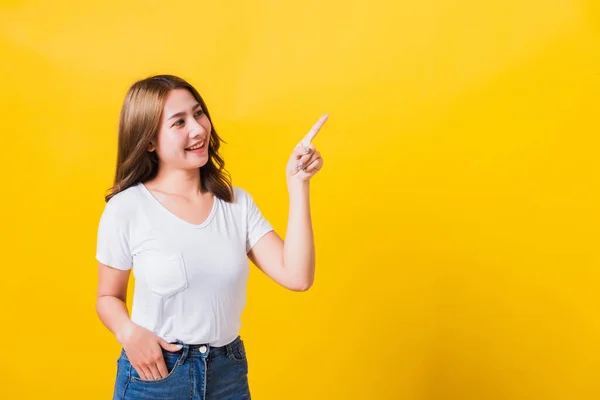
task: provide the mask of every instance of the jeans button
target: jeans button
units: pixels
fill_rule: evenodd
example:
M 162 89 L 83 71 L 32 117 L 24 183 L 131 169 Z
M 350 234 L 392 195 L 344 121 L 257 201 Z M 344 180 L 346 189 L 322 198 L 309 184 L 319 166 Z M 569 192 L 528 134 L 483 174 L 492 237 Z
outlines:
M 205 354 L 207 351 L 207 347 L 204 345 L 202 345 L 199 349 L 199 351 L 203 354 Z

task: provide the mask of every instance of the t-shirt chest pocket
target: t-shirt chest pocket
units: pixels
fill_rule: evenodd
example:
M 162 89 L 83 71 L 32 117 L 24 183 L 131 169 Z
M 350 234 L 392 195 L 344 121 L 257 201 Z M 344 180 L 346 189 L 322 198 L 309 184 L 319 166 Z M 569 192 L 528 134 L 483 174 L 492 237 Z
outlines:
M 144 281 L 150 290 L 156 294 L 163 297 L 170 297 L 184 290 L 188 287 L 188 281 L 184 261 L 181 253 L 166 253 L 155 251 L 146 251 L 137 255 L 134 264 L 136 279 L 140 279 Z

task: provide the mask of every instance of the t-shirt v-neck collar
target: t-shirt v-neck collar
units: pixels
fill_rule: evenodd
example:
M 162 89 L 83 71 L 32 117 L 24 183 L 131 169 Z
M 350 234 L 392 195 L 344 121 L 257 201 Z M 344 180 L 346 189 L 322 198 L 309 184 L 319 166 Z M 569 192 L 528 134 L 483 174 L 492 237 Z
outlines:
M 203 222 L 199 224 L 195 224 L 185 220 L 179 217 L 172 212 L 159 201 L 143 183 L 138 184 L 141 192 L 158 208 L 166 215 L 182 224 L 192 228 L 199 229 L 206 227 L 211 221 L 215 215 L 218 201 L 217 197 L 213 195 L 213 202 L 212 207 L 207 218 Z

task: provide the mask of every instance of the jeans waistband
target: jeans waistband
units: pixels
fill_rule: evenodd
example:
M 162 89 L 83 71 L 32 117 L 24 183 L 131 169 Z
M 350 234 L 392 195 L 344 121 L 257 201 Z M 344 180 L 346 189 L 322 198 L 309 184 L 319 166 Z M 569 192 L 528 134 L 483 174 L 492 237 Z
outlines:
M 188 344 L 180 342 L 174 343 L 183 346 L 177 353 L 182 353 L 179 362 L 182 364 L 189 355 L 200 356 L 202 357 L 211 358 L 215 356 L 224 354 L 228 356 L 232 355 L 236 349 L 241 343 L 241 339 L 239 335 L 238 337 L 231 342 L 223 346 L 217 347 L 211 346 L 207 344 Z

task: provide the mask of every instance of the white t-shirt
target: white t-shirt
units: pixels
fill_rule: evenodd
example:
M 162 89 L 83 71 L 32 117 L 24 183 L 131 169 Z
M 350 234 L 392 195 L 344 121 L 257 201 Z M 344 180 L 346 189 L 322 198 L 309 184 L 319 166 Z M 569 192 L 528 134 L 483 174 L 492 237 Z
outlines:
M 143 184 L 139 183 L 113 196 L 106 205 L 99 222 L 96 259 L 103 264 L 122 270 L 133 269 L 135 283 L 131 314 L 131 321 L 153 332 L 168 342 L 181 342 L 191 344 L 207 343 L 214 346 L 222 346 L 236 339 L 241 325 L 241 317 L 246 301 L 246 286 L 249 270 L 247 254 L 262 236 L 272 230 L 270 223 L 265 219 L 249 194 L 239 187 L 234 187 L 234 201 L 230 204 L 214 196 L 213 207 L 207 219 L 199 225 L 189 223 L 176 216 L 161 204 Z

